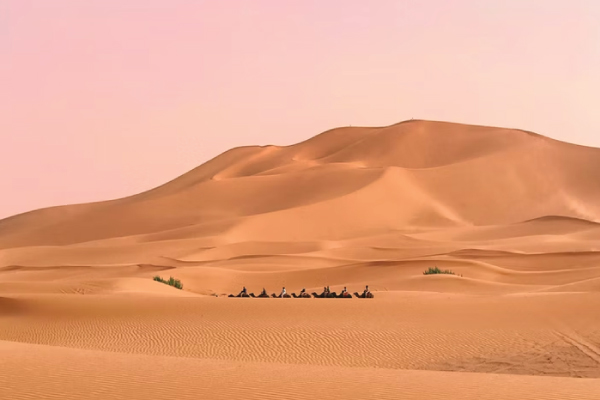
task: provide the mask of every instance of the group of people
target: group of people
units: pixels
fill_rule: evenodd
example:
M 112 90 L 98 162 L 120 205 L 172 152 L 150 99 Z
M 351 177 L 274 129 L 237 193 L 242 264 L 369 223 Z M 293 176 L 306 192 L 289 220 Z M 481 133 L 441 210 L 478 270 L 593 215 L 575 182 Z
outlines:
M 277 297 L 282 297 L 287 294 L 286 289 L 284 286 L 279 296 Z M 247 292 L 245 285 L 239 295 L 240 296 L 249 294 Z M 329 286 L 325 286 L 324 289 L 323 293 L 327 293 L 327 294 L 331 293 Z M 340 292 L 340 296 L 342 296 L 346 294 L 348 289 L 344 286 L 343 290 Z M 369 287 L 367 284 L 363 292 L 363 295 L 366 295 L 369 291 Z M 265 288 L 264 287 L 260 295 L 266 295 L 267 293 Z M 301 292 L 300 290 L 300 295 L 306 293 L 306 289 L 302 288 Z

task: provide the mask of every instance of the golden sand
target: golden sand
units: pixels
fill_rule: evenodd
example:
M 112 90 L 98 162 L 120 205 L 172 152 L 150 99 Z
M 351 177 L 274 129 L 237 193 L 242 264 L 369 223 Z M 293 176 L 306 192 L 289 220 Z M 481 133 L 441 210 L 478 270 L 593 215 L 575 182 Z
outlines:
M 600 149 L 577 146 L 518 130 L 423 121 L 410 121 L 383 128 L 337 128 L 295 145 L 234 148 L 161 187 L 123 199 L 39 210 L 0 221 L 0 399 L 106 399 L 267 398 L 300 397 L 409 399 L 597 399 L 600 392 L 600 188 Z M 368 283 L 374 299 L 254 299 L 225 297 L 246 287 L 251 292 L 279 293 L 284 285 L 288 292 L 321 292 L 324 286 L 361 292 Z M 180 278 L 185 288 L 179 290 L 151 279 L 155 276 Z M 423 275 L 423 271 L 433 266 L 454 271 L 456 275 Z

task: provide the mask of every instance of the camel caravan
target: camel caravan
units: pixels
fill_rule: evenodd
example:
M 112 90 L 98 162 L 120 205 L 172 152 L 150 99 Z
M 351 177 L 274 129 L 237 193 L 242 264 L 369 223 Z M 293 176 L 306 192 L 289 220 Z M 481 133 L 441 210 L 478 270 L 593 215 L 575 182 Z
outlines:
M 230 293 L 227 297 L 233 297 L 240 298 L 238 297 L 265 298 L 351 298 L 353 297 L 351 293 L 347 291 L 346 286 L 338 295 L 338 293 L 330 291 L 329 286 L 324 287 L 323 293 L 318 294 L 314 292 L 310 294 L 303 288 L 298 294 L 294 293 L 288 294 L 284 286 L 280 294 L 273 293 L 269 295 L 264 288 L 260 294 L 256 295 L 253 293 L 248 293 L 246 287 L 243 287 L 242 291 L 236 295 Z M 354 292 L 354 297 L 359 298 L 373 298 L 374 296 L 370 291 L 368 285 L 367 285 L 362 293 Z

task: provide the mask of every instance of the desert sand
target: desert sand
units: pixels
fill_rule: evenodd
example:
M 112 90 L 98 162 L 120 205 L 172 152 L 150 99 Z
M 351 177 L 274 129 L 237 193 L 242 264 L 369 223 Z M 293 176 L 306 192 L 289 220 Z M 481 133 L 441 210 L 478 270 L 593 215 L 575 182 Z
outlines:
M 232 149 L 162 186 L 122 199 L 38 210 L 0 220 L 0 399 L 228 399 L 242 396 L 247 399 L 302 397 L 401 399 L 597 399 L 600 394 L 600 156 L 600 149 L 578 146 L 521 130 L 413 120 L 378 128 L 348 127 L 333 129 L 292 146 L 252 146 Z M 259 299 L 226 297 L 246 286 L 250 292 L 279 292 L 284 285 L 288 292 L 321 292 L 325 285 L 338 292 L 346 285 L 351 293 L 370 286 L 374 299 Z M 182 280 L 183 291 L 153 280 L 154 275 Z M 427 268 L 451 269 L 455 275 L 422 275 Z

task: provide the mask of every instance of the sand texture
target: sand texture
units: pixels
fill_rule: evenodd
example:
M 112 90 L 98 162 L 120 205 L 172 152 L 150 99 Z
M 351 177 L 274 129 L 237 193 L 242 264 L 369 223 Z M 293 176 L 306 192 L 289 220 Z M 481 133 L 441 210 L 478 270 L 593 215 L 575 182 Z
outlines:
M 253 146 L 232 149 L 162 186 L 122 199 L 38 210 L 0 220 L 0 399 L 228 399 L 243 396 L 247 399 L 316 397 L 370 399 L 599 399 L 600 388 L 600 149 L 578 146 L 520 130 L 413 120 L 382 128 L 339 127 L 292 146 Z M 338 293 L 345 285 L 350 292 L 360 292 L 368 283 L 374 299 L 287 299 L 227 298 L 245 285 L 252 293 L 305 290 L 320 293 L 327 284 Z M 154 276 L 179 278 L 184 286 L 183 291 L 153 280 Z M 456 275 L 422 275 L 426 269 L 437 266 Z

